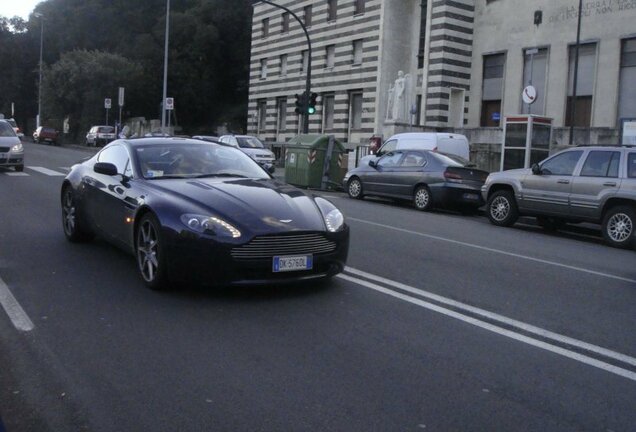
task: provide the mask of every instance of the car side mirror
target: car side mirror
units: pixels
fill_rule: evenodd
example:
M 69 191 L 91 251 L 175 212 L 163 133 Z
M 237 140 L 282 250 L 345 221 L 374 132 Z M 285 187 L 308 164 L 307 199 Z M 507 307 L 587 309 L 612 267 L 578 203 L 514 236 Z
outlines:
M 110 176 L 114 176 L 118 174 L 117 169 L 117 168 L 114 164 L 105 162 L 98 162 L 94 165 L 93 170 L 97 173 Z
M 531 168 L 534 175 L 540 175 L 542 172 L 540 166 L 536 163 L 534 164 L 533 164 Z
M 374 160 L 370 160 L 368 164 L 370 166 L 374 168 L 378 167 L 377 166 L 377 162 Z

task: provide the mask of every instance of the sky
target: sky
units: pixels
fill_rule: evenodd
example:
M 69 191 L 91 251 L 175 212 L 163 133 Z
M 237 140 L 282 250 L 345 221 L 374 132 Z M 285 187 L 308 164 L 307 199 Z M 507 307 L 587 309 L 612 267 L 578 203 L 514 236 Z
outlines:
M 37 4 L 44 0 L 0 0 L 0 15 L 7 17 L 19 16 L 27 20 L 29 14 L 31 13 Z

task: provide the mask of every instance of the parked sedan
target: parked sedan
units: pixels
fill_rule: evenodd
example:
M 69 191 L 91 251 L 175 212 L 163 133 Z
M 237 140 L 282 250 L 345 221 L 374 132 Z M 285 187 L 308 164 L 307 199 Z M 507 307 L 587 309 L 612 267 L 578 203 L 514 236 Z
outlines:
M 275 180 L 252 159 L 239 150 L 225 145 L 184 138 L 140 138 L 132 140 L 119 139 L 109 144 L 88 160 L 72 167 L 61 188 L 62 219 L 64 233 L 71 242 L 91 239 L 96 233 L 135 255 L 142 280 L 153 289 L 165 288 L 173 281 L 192 281 L 213 285 L 274 283 L 328 278 L 342 271 L 347 258 L 349 241 L 349 229 L 341 212 L 330 202 Z
M 393 198 L 412 200 L 417 209 L 425 211 L 437 206 L 446 207 L 458 207 L 474 209 L 482 205 L 481 188 L 489 173 L 475 168 L 468 162 L 458 157 L 425 150 L 397 150 L 386 154 L 377 160 L 349 171 L 344 178 L 344 186 L 350 197 L 358 199 L 368 196 L 381 196 Z
M 46 142 L 56 145 L 59 133 L 56 129 L 53 128 L 40 126 L 34 131 L 33 135 L 33 139 L 35 143 Z
M 11 124 L 5 120 L 0 120 L 0 167 L 12 167 L 17 171 L 23 171 L 24 167 L 24 152 L 23 145 L 14 130 Z

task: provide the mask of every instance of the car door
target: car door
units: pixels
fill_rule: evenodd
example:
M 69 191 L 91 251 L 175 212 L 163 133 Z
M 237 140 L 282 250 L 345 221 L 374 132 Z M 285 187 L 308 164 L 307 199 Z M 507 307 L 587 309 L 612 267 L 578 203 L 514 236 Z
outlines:
M 569 214 L 569 199 L 572 186 L 572 177 L 583 154 L 583 150 L 573 150 L 559 153 L 540 164 L 540 173 L 527 175 L 522 182 L 522 195 L 519 201 L 520 207 L 527 212 L 564 217 Z
M 398 196 L 411 199 L 413 194 L 415 185 L 420 182 L 425 175 L 425 168 L 427 164 L 427 159 L 423 152 L 415 151 L 405 151 L 404 157 L 400 161 L 399 166 L 394 169 L 391 184 L 391 189 L 390 193 L 395 196 Z
M 131 246 L 132 238 L 131 232 L 132 228 L 132 217 L 137 206 L 139 194 L 134 186 L 135 182 L 130 157 L 126 148 L 120 144 L 105 148 L 97 157 L 98 162 L 113 163 L 117 168 L 118 175 L 110 176 L 92 171 L 91 176 L 86 176 L 83 180 L 86 192 L 87 210 L 95 225 L 107 239 L 123 245 Z
M 379 195 L 395 195 L 395 173 L 398 168 L 403 155 L 403 151 L 394 151 L 386 154 L 378 159 L 374 168 L 366 173 L 366 177 L 363 181 L 365 190 L 370 193 L 372 192 Z
M 587 155 L 579 173 L 573 177 L 570 198 L 570 216 L 577 218 L 600 220 L 601 216 L 601 207 L 605 200 L 616 194 L 621 185 L 619 174 L 620 159 L 621 153 L 617 151 L 591 150 Z

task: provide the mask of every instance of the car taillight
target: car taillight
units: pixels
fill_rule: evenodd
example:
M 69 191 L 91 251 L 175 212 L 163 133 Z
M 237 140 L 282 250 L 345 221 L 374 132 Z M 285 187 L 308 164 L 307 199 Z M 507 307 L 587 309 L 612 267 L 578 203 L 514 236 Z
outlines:
M 455 172 L 451 172 L 447 170 L 443 174 L 446 180 L 453 182 L 454 181 L 461 181 L 462 179 L 461 175 Z

